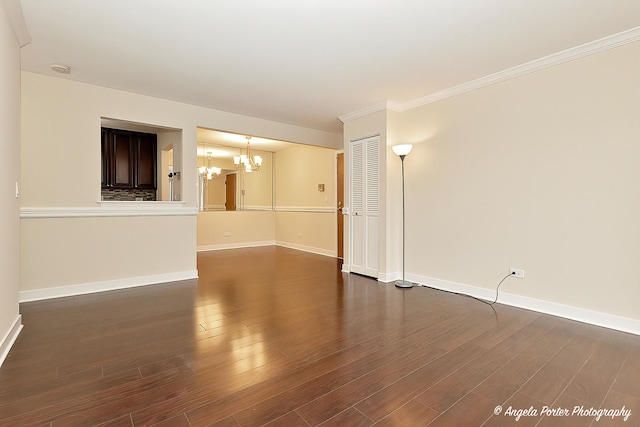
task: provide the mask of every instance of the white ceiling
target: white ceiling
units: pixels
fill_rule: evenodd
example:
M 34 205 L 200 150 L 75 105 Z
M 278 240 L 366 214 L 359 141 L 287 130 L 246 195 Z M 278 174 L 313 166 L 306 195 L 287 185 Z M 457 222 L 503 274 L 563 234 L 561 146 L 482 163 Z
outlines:
M 26 70 L 291 124 L 334 132 L 342 130 L 338 117 L 383 101 L 408 102 L 572 47 L 640 26 L 640 0 L 211 0 L 21 0 L 32 43 L 22 49 L 22 68 Z M 49 69 L 53 62 L 70 65 L 73 74 L 63 77 Z

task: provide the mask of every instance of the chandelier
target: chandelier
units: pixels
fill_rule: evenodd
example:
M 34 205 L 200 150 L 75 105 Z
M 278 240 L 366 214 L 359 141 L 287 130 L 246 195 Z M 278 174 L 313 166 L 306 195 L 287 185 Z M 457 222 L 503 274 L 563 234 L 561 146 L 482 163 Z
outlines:
M 234 164 L 236 168 L 245 172 L 250 172 L 259 170 L 262 163 L 262 157 L 258 155 L 252 156 L 251 151 L 250 140 L 251 142 L 251 136 L 246 136 L 247 142 L 246 154 L 243 154 L 241 148 L 239 156 L 234 156 Z
M 213 166 L 214 167 L 210 166 L 210 161 L 212 156 L 212 152 L 208 151 L 207 154 L 206 166 L 202 166 L 198 168 L 200 176 L 209 180 L 213 178 L 217 178 L 221 173 L 221 168 Z

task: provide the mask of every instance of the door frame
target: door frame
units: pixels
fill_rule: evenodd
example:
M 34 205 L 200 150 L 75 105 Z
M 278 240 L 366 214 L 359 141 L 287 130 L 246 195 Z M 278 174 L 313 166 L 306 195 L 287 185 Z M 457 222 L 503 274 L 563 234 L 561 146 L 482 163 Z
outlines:
M 345 206 L 344 200 L 345 192 L 345 187 L 344 174 L 345 170 L 344 157 L 344 150 L 339 150 L 336 154 L 336 219 L 337 244 L 336 253 L 337 258 L 344 260 L 344 243 L 345 239 L 344 237 L 345 231 L 344 222 L 345 222 L 343 210 Z

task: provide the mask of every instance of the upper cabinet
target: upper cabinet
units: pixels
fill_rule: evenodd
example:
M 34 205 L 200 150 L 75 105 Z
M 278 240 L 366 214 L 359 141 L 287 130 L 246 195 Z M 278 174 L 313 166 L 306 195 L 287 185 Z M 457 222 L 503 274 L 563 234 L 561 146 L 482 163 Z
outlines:
M 136 133 L 134 145 L 135 149 L 134 158 L 134 163 L 136 167 L 134 173 L 134 184 L 136 188 L 157 189 L 156 161 L 157 155 L 157 135 L 145 133 Z
M 140 189 L 157 189 L 156 161 L 157 155 L 157 135 L 153 134 L 106 128 L 102 128 L 102 188 Z

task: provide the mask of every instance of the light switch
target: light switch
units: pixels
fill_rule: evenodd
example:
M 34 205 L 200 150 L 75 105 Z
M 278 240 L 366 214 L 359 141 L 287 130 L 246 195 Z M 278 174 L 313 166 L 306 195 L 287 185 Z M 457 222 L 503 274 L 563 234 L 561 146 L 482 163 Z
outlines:
M 17 182 L 15 183 L 16 199 L 19 199 L 19 195 L 20 195 L 19 191 L 19 187 Z

